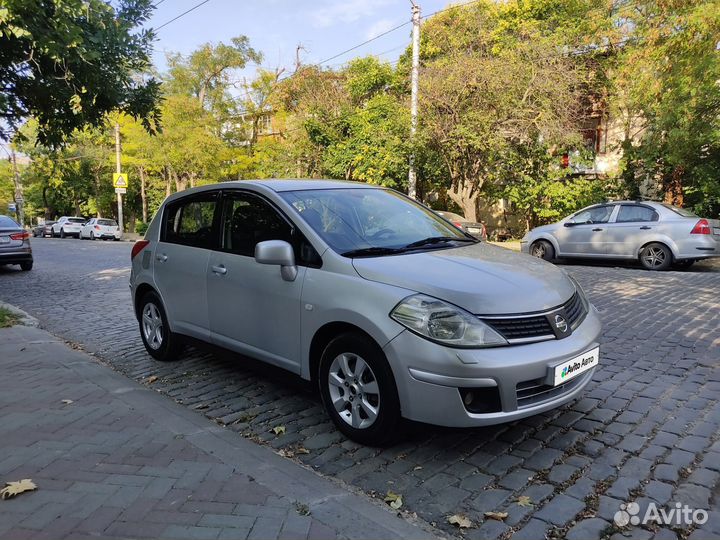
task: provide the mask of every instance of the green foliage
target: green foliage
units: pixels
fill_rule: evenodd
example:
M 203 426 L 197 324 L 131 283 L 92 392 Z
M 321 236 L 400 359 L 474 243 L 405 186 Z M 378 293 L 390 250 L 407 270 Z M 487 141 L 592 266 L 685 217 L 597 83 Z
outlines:
M 149 224 L 145 222 L 141 221 L 137 221 L 135 225 L 135 231 L 137 234 L 144 235 L 146 232 L 149 226 Z
M 51 146 L 61 145 L 75 130 L 87 125 L 96 127 L 102 124 L 107 113 L 114 110 L 120 110 L 141 120 L 146 129 L 154 131 L 159 121 L 159 83 L 152 78 L 141 81 L 136 75 L 147 69 L 154 36 L 151 31 L 138 29 L 148 20 L 153 8 L 150 0 L 119 0 L 114 6 L 102 0 L 0 0 L 0 84 L 4 90 L 0 94 L 0 112 L 8 126 L 0 128 L 0 138 L 7 140 L 24 120 L 31 116 L 37 121 L 37 139 L 39 143 Z

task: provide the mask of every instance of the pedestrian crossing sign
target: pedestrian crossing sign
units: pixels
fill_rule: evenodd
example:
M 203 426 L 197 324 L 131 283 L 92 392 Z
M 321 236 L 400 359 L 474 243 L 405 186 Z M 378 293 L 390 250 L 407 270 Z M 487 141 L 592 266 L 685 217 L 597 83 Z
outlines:
M 126 173 L 113 173 L 113 186 L 116 188 L 128 188 L 128 177 Z

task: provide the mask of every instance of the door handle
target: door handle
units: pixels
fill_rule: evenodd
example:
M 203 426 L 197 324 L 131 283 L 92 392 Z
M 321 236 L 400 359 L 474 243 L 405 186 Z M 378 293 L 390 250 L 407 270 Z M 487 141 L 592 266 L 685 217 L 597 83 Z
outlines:
M 653 228 L 649 226 L 648 226 L 643 226 L 639 228 L 642 230 L 649 230 Z
M 601 228 L 593 228 L 592 231 L 597 232 L 604 230 Z
M 221 265 L 217 266 L 212 266 L 212 272 L 219 275 L 224 275 L 227 273 L 227 269 L 224 265 Z
M 162 262 L 168 261 L 166 260 L 168 259 L 167 255 L 163 254 L 159 254 L 157 255 L 156 256 L 156 260 Z

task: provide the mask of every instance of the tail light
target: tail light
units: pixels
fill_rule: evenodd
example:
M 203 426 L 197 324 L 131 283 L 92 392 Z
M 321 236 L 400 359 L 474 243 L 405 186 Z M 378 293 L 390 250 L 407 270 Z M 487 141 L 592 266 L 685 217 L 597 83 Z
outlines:
M 96 225 L 94 227 L 95 230 L 100 230 L 100 226 Z
M 453 226 L 454 225 L 458 228 L 462 229 L 462 224 L 459 222 L 453 222 Z
M 10 235 L 11 240 L 25 240 L 30 238 L 30 233 L 26 232 L 21 232 L 19 233 L 15 233 Z
M 703 218 L 698 221 L 692 230 L 690 234 L 711 235 L 711 229 L 708 221 Z
M 131 252 L 131 262 L 150 242 L 146 240 L 139 240 L 134 244 L 132 249 Z

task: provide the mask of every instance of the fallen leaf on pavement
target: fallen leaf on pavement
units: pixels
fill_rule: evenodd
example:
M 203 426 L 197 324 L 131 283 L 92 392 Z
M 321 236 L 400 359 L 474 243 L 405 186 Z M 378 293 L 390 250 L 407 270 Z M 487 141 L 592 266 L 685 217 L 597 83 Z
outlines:
M 14 497 L 19 494 L 29 491 L 37 490 L 37 487 L 31 479 L 23 479 L 16 482 L 7 482 L 6 487 L 0 490 L 0 498 L 4 499 L 8 499 Z
M 526 507 L 530 507 L 534 506 L 533 502 L 529 496 L 519 496 L 517 499 L 516 503 L 520 506 Z
M 385 502 L 389 504 L 391 508 L 397 510 L 401 508 L 403 503 L 401 495 L 393 492 L 392 491 L 388 491 L 384 500 Z
M 151 384 L 158 380 L 158 376 L 154 375 L 147 378 L 146 381 L 149 384 Z
M 460 528 L 471 528 L 473 525 L 471 520 L 465 516 L 460 514 L 455 514 L 447 518 L 449 524 L 455 525 Z
M 73 403 L 75 401 L 68 399 L 64 399 L 60 401 L 63 402 L 61 403 L 68 405 Z
M 493 512 L 489 511 L 484 513 L 485 517 L 489 519 L 493 519 L 495 520 L 502 521 L 508 517 L 508 513 L 506 512 Z
M 310 451 L 304 447 L 298 447 L 295 451 L 296 454 L 310 454 Z
M 284 425 L 280 425 L 272 428 L 272 432 L 273 431 L 275 435 L 280 435 L 285 433 L 286 431 L 286 429 Z
M 413 468 L 413 472 L 414 471 L 422 470 L 424 468 L 421 466 L 416 466 Z

